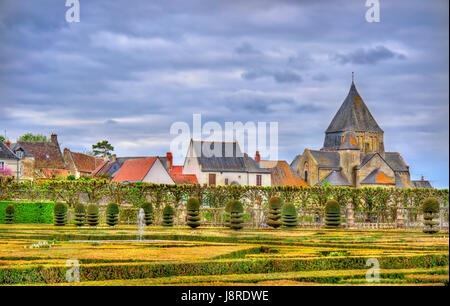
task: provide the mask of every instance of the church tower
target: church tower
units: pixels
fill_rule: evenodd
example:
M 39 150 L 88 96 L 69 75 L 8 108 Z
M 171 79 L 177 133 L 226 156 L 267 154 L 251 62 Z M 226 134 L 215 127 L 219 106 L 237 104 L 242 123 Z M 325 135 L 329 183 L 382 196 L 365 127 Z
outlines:
M 384 157 L 385 153 L 384 144 L 384 132 L 379 126 L 373 117 L 368 108 L 359 94 L 353 81 L 352 82 L 350 90 L 346 98 L 327 129 L 324 144 L 322 150 L 343 150 L 347 149 L 348 143 L 346 135 L 350 132 L 356 139 L 357 145 L 362 153 L 372 153 L 377 152 Z

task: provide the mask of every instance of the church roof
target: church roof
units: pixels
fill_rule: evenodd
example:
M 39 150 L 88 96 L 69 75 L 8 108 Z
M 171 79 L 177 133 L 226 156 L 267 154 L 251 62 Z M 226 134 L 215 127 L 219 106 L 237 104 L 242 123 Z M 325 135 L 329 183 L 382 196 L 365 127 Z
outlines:
M 394 182 L 387 177 L 385 173 L 378 168 L 378 169 L 373 170 L 362 182 L 361 180 L 361 184 L 395 184 Z
M 408 172 L 410 170 L 409 169 L 405 162 L 399 153 L 395 152 L 385 152 L 385 156 L 384 158 L 394 171 Z
M 327 129 L 325 133 L 331 133 L 351 130 L 352 131 L 383 132 L 373 117 L 357 90 L 353 81 L 350 90 L 346 98 Z
M 334 170 L 330 172 L 326 178 L 316 185 L 319 186 L 324 186 L 325 182 L 326 181 L 329 185 L 334 186 L 351 186 L 347 179 L 342 173 L 341 171 Z
M 340 169 L 341 166 L 340 161 L 340 156 L 338 152 L 334 151 L 327 151 L 323 150 L 319 151 L 315 150 L 309 150 L 309 151 L 318 164 L 319 168 L 323 168 Z

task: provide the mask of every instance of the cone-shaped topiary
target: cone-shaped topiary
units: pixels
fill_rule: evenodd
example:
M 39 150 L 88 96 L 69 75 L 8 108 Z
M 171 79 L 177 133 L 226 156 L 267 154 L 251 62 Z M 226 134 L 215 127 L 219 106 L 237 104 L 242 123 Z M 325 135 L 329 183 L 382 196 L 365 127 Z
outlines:
M 5 223 L 8 224 L 13 224 L 14 222 L 14 218 L 15 208 L 13 204 L 10 204 L 6 206 L 5 211 Z
M 233 202 L 233 200 L 229 200 L 226 204 L 225 208 L 224 217 L 224 226 L 226 227 L 230 227 L 231 225 L 231 206 Z
M 424 233 L 433 234 L 439 232 L 439 228 L 438 230 L 436 226 L 439 224 L 439 221 L 434 221 L 433 219 L 437 218 L 439 215 L 440 209 L 440 205 L 438 200 L 434 198 L 429 198 L 425 199 L 422 205 L 422 209 L 424 214 L 424 224 L 425 226 Z
M 341 219 L 340 210 L 340 206 L 338 202 L 334 200 L 330 200 L 326 202 L 325 211 L 325 220 L 326 228 L 339 228 Z
M 281 209 L 283 205 L 283 202 L 281 198 L 277 197 L 271 197 L 269 201 L 269 212 L 267 224 L 268 225 L 274 228 L 278 228 L 282 225 L 281 216 Z
M 163 226 L 168 226 L 166 227 L 173 226 L 174 209 L 170 205 L 166 205 L 163 210 Z
M 87 222 L 89 226 L 97 226 L 99 223 L 99 209 L 98 205 L 94 204 L 90 204 L 87 208 Z
M 77 203 L 74 208 L 75 217 L 74 220 L 75 220 L 74 222 L 76 226 L 83 226 L 85 222 L 86 216 L 86 211 L 85 206 L 81 203 Z
M 106 212 L 106 223 L 110 226 L 114 226 L 118 224 L 118 222 L 119 206 L 115 203 L 110 203 L 107 205 Z
M 230 228 L 234 230 L 238 230 L 243 228 L 243 206 L 241 202 L 237 200 L 235 200 L 231 203 L 230 212 Z
M 145 225 L 149 226 L 149 225 L 153 224 L 154 212 L 154 210 L 152 204 L 149 202 L 144 202 L 141 207 L 143 208 L 145 215 L 144 220 L 145 218 Z
M 196 228 L 200 226 L 200 204 L 197 198 L 192 197 L 190 198 L 189 198 L 186 205 L 187 211 L 187 225 L 191 227 L 192 228 Z
M 289 228 L 298 226 L 297 225 L 297 211 L 294 205 L 290 203 L 288 203 L 282 206 L 282 225 L 285 227 L 289 227 Z
M 67 223 L 67 211 L 68 209 L 66 204 L 64 203 L 57 202 L 54 206 L 54 225 L 57 226 L 65 226 Z

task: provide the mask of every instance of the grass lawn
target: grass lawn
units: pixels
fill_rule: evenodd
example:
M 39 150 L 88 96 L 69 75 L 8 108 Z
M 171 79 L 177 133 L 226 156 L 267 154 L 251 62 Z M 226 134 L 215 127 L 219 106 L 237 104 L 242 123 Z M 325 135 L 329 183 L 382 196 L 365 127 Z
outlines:
M 161 227 L 146 227 L 142 241 L 137 241 L 137 226 L 97 227 L 56 227 L 49 225 L 0 225 L 0 285 L 198 285 L 375 285 L 439 285 L 448 284 L 449 274 L 449 244 L 448 231 L 432 235 L 426 235 L 419 231 L 390 230 L 260 229 L 250 229 L 237 232 L 222 228 L 200 228 L 195 230 L 185 227 L 165 228 Z M 68 258 L 80 261 L 80 282 L 68 283 L 66 277 Z M 372 257 L 380 262 L 379 283 L 366 282 L 367 268 L 366 263 Z

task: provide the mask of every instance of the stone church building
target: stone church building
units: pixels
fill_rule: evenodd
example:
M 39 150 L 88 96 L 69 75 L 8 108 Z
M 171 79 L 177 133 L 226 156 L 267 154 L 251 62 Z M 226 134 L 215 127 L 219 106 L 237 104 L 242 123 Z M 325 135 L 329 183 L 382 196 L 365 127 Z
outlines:
M 348 95 L 325 132 L 324 147 L 320 150 L 305 149 L 302 155 L 297 155 L 291 163 L 291 168 L 304 180 L 311 186 L 320 186 L 326 184 L 333 186 L 372 187 L 385 187 L 412 188 L 409 167 L 398 152 L 385 152 L 384 139 L 384 133 L 377 123 L 359 94 L 353 81 Z

